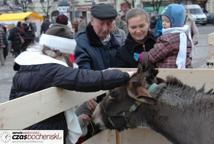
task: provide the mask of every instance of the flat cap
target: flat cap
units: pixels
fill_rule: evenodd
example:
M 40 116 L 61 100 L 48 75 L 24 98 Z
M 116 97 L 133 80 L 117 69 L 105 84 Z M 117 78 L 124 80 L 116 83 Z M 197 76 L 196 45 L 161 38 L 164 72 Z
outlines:
M 112 5 L 108 4 L 100 3 L 102 4 L 98 4 L 94 5 L 91 9 L 91 13 L 93 17 L 94 15 L 94 17 L 102 20 L 111 19 L 115 19 L 117 16 L 117 12 L 116 10 Z

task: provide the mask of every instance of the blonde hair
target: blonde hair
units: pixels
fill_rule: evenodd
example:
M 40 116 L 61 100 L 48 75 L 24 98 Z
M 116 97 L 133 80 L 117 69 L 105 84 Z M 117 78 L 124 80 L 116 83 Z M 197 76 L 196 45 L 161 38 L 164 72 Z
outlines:
M 128 20 L 131 18 L 138 16 L 145 16 L 146 18 L 146 20 L 149 24 L 150 22 L 150 20 L 148 15 L 147 12 L 146 13 L 143 9 L 139 8 L 133 8 L 129 10 L 128 11 L 125 17 L 126 22 L 128 23 Z
M 62 55 L 62 53 L 58 50 L 54 50 L 46 46 L 43 46 L 42 53 L 45 55 L 49 56 L 53 58 L 61 57 Z
M 48 56 L 59 60 L 60 59 L 66 62 L 68 66 L 73 67 L 74 67 L 73 63 L 69 61 L 69 54 L 62 53 L 58 50 L 54 50 L 47 47 L 48 46 L 43 46 L 42 52 L 43 54 Z

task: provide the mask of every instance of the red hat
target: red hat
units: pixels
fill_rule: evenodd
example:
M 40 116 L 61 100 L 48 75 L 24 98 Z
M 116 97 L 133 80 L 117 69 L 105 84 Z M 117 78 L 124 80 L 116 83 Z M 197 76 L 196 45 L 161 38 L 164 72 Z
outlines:
M 56 23 L 66 25 L 68 24 L 68 17 L 66 15 L 62 14 L 61 14 L 57 16 L 56 19 Z

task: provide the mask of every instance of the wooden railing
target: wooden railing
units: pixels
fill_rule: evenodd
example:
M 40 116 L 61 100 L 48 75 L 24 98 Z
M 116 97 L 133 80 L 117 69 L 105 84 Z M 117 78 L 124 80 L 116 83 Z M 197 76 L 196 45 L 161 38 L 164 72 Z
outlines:
M 101 91 L 90 93 L 85 93 L 70 91 L 52 87 L 32 94 L 0 104 L 0 129 L 23 129 L 27 127 L 52 116 L 76 106 L 91 98 L 95 97 L 100 94 L 105 92 Z M 168 144 L 166 139 L 154 132 L 149 129 L 137 129 L 133 130 L 125 131 L 119 134 L 112 131 L 104 131 L 97 136 L 93 137 L 84 143 L 89 144 L 99 144 L 102 136 L 102 144 L 110 144 L 114 143 L 119 144 L 131 144 L 132 142 L 136 144 L 148 144 L 148 141 L 152 141 L 149 143 L 160 143 Z M 164 78 L 169 75 L 175 76 L 185 83 L 198 88 L 202 87 L 204 83 L 207 90 L 214 87 L 214 79 L 213 81 L 214 70 L 210 69 L 188 69 L 184 70 L 170 69 L 159 69 L 159 73 L 158 76 Z M 121 69 L 125 71 L 128 69 Z M 132 141 L 137 140 L 138 141 Z

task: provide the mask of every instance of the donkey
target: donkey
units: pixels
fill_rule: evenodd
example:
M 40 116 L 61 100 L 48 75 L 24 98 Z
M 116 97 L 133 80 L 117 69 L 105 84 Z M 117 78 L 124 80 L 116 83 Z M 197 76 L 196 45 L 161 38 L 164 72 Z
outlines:
M 127 85 L 111 90 L 103 100 L 97 107 L 94 114 L 95 121 L 101 128 L 116 129 L 120 131 L 128 128 L 132 128 L 148 126 L 161 134 L 174 144 L 214 144 L 214 94 L 212 90 L 205 92 L 203 87 L 197 91 L 195 88 L 182 83 L 181 81 L 174 77 L 167 77 L 165 81 L 161 80 L 161 84 L 156 82 L 159 81 L 156 76 L 158 71 L 150 66 L 142 66 L 134 76 L 130 80 Z

